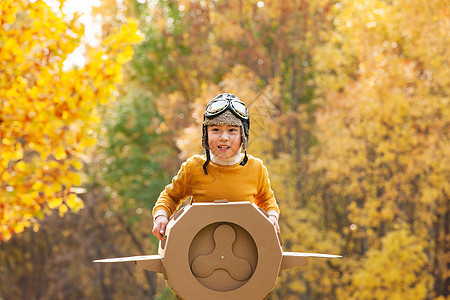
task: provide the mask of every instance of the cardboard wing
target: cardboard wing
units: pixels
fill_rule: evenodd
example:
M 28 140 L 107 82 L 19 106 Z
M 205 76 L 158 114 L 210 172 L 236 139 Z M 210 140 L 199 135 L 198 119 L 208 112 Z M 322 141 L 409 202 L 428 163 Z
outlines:
M 114 258 L 94 260 L 94 262 L 99 263 L 106 263 L 127 262 L 135 262 L 138 268 L 148 270 L 159 273 L 162 273 L 162 259 L 160 255 L 144 255 L 140 256 L 136 256 L 126 257 Z

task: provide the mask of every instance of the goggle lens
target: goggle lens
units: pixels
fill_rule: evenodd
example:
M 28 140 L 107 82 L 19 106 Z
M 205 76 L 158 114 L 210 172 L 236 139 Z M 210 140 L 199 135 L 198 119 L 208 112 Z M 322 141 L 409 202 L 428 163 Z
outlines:
M 214 114 L 219 112 L 225 109 L 228 105 L 228 101 L 226 100 L 219 100 L 212 102 L 208 107 L 207 109 L 207 113 L 212 114 Z
M 239 114 L 240 116 L 244 118 L 248 118 L 248 111 L 244 103 L 234 100 L 232 101 L 231 102 L 232 108 L 233 108 L 235 112 Z

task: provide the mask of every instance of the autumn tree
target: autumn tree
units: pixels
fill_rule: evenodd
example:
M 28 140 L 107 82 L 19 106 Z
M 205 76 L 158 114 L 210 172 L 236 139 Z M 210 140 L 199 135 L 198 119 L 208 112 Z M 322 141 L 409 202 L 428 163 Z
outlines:
M 38 225 L 36 220 L 41 218 L 51 210 L 58 210 L 61 216 L 69 210 L 76 212 L 83 207 L 83 203 L 73 191 L 73 187 L 79 186 L 82 182 L 80 170 L 83 165 L 83 156 L 88 148 L 96 143 L 96 127 L 100 120 L 97 107 L 105 104 L 114 99 L 115 86 L 122 81 L 121 66 L 131 58 L 132 52 L 131 44 L 139 40 L 136 24 L 132 22 L 117 29 L 95 49 L 89 49 L 87 62 L 83 67 L 75 68 L 70 67 L 70 55 L 80 44 L 84 29 L 77 16 L 65 16 L 61 10 L 53 10 L 43 1 L 11 1 L 7 0 L 0 3 L 0 57 L 2 61 L 0 76 L 0 172 L 2 180 L 0 186 L 0 240 L 5 241 L 11 238 L 12 234 L 21 232 L 32 224 L 37 231 Z
M 112 205 L 109 194 L 103 187 L 92 181 L 86 186 L 87 192 L 80 195 L 85 207 L 76 214 L 66 214 L 62 219 L 55 210 L 41 221 L 39 231 L 35 232 L 29 227 L 23 233 L 14 235 L 8 242 L 0 245 L 0 298 L 5 299 L 106 299 L 149 299 L 153 297 L 156 288 L 163 285 L 157 282 L 150 272 L 138 271 L 133 263 L 113 264 L 93 264 L 94 259 L 135 255 L 150 253 L 151 243 L 146 239 L 151 233 L 151 226 L 145 227 L 140 231 L 129 230 L 128 225 L 123 216 L 111 210 Z M 151 218 L 151 212 L 145 211 L 140 215 L 144 218 Z M 99 167 L 91 165 L 91 170 Z
M 448 11 L 443 2 L 399 1 L 392 3 L 381 1 L 341 1 L 335 5 L 334 20 L 335 30 L 328 35 L 328 43 L 317 51 L 317 66 L 321 73 L 319 84 L 326 103 L 317 115 L 317 132 L 318 144 L 315 149 L 312 175 L 317 178 L 317 203 L 324 218 L 322 225 L 328 230 L 337 233 L 345 243 L 342 249 L 347 258 L 341 268 L 344 284 L 337 293 L 341 299 L 424 299 L 449 297 L 448 260 L 445 255 L 449 236 L 449 148 L 448 141 L 450 104 L 448 95 L 449 79 L 448 36 L 449 24 L 446 20 Z M 325 58 L 332 52 L 331 61 Z

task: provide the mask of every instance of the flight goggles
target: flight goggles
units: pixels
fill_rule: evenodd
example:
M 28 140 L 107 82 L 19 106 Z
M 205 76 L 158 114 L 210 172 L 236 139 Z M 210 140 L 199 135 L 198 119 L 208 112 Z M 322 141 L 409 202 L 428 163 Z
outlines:
M 238 117 L 243 120 L 249 120 L 249 115 L 248 110 L 245 104 L 241 101 L 237 99 L 221 98 L 217 98 L 210 101 L 206 108 L 205 113 L 206 118 L 212 118 L 217 116 L 224 112 L 225 110 L 229 109 Z

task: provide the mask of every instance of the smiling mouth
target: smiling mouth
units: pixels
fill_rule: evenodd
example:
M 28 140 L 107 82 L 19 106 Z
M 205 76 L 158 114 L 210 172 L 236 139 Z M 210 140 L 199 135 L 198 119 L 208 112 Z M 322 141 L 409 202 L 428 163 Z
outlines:
M 223 150 L 231 148 L 228 146 L 218 146 L 218 148 Z

